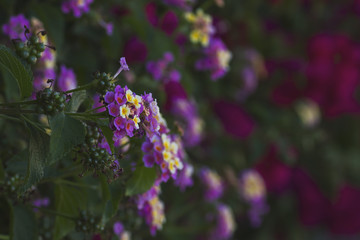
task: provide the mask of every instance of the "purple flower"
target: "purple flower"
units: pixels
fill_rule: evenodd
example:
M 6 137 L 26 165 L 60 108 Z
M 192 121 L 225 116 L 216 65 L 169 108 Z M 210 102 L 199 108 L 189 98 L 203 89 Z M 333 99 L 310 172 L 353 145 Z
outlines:
M 71 11 L 73 11 L 74 16 L 77 18 L 81 17 L 82 14 L 89 12 L 90 8 L 90 4 L 94 1 L 92 0 L 64 0 L 62 3 L 62 10 L 64 13 L 68 13 Z
M 198 114 L 195 104 L 187 99 L 177 99 L 174 104 L 171 110 L 174 115 L 178 117 L 183 128 L 184 133 L 183 138 L 186 146 L 194 146 L 199 143 L 202 137 L 202 129 L 203 123 Z
M 193 166 L 191 164 L 187 163 L 184 162 L 184 167 L 182 171 L 181 170 L 175 181 L 175 185 L 179 186 L 182 192 L 183 191 L 187 188 L 185 187 L 189 187 L 193 185 L 193 180 L 192 178 L 194 170 Z
M 119 105 L 118 105 L 114 102 L 110 103 L 107 107 L 108 107 L 109 114 L 114 117 L 118 116 L 120 111 L 119 109 Z
M 148 191 L 135 197 L 135 201 L 137 205 L 139 211 L 139 215 L 145 219 L 145 221 L 150 228 L 150 232 L 153 237 L 156 233 L 156 231 L 162 229 L 162 226 L 165 221 L 164 209 L 164 205 L 163 203 L 159 198 L 160 191 L 160 187 L 157 185 L 155 185 Z
M 211 234 L 211 238 L 209 239 L 220 240 L 225 240 L 231 238 L 232 235 L 236 227 L 233 215 L 231 208 L 223 204 L 219 204 L 217 207 L 217 223 L 215 228 Z
M 217 38 L 212 38 L 210 42 L 209 46 L 204 49 L 204 54 L 205 56 L 201 59 L 197 61 L 195 65 L 196 69 L 203 71 L 205 70 L 211 72 L 211 79 L 216 80 L 224 76 L 229 69 L 229 63 L 232 57 L 231 52 L 227 49 L 225 45 L 221 40 Z
M 245 170 L 241 175 L 239 180 L 240 192 L 243 198 L 250 204 L 250 208 L 248 212 L 248 217 L 249 215 L 250 222 L 253 227 L 259 227 L 262 221 L 262 216 L 268 211 L 268 207 L 266 203 L 266 191 L 265 184 L 260 174 L 255 170 Z
M 119 61 L 120 65 L 120 67 L 113 77 L 113 79 L 114 79 L 120 74 L 122 70 L 127 71 L 129 71 L 130 70 L 127 64 L 125 57 L 121 57 Z
M 146 67 L 148 72 L 152 75 L 155 80 L 165 82 L 169 82 L 173 81 L 177 82 L 180 81 L 181 75 L 179 71 L 173 68 L 170 64 L 174 61 L 174 57 L 172 53 L 168 52 L 165 52 L 162 58 L 156 61 L 150 61 L 148 62 Z
M 120 130 L 125 128 L 126 121 L 127 120 L 121 117 L 116 117 L 114 120 L 114 124 L 117 130 Z
M 76 88 L 77 84 L 76 78 L 75 74 L 73 70 L 69 68 L 66 68 L 63 64 L 61 67 L 60 73 L 58 77 L 57 84 L 58 88 L 62 91 L 67 91 Z
M 115 98 L 115 96 L 114 92 L 107 92 L 105 95 L 104 99 L 106 103 L 109 103 L 107 104 L 114 102 Z
M 133 136 L 134 126 L 134 121 L 132 120 L 128 120 L 125 125 L 125 128 L 128 136 L 131 137 Z
M 202 168 L 199 173 L 199 176 L 201 181 L 205 186 L 205 192 L 204 196 L 205 200 L 209 201 L 213 201 L 218 199 L 222 196 L 224 189 L 224 184 L 220 176 L 214 171 L 207 168 Z
M 118 221 L 114 223 L 113 228 L 114 233 L 119 236 L 124 231 L 124 227 L 122 223 Z
M 100 23 L 101 26 L 105 29 L 108 36 L 111 36 L 113 33 L 113 27 L 114 27 L 112 22 L 106 23 L 105 21 L 101 20 Z
M 29 30 L 30 28 L 30 24 L 23 14 L 21 14 L 14 16 L 10 17 L 10 20 L 8 24 L 4 24 L 2 28 L 4 33 L 4 34 L 8 35 L 11 39 L 15 39 L 19 38 L 23 41 L 27 40 L 26 39 L 24 33 L 25 29 L 24 28 L 25 25 Z
M 150 154 L 145 154 L 143 158 L 144 166 L 147 167 L 152 168 L 155 162 L 155 160 L 154 155 Z
M 103 106 L 103 107 L 96 110 L 95 109 L 95 113 L 96 111 L 97 113 L 106 111 L 106 109 L 102 102 L 100 101 L 100 97 L 99 95 L 95 95 L 93 98 L 94 103 L 92 107 L 93 108 L 97 108 Z
M 54 79 L 56 78 L 56 74 L 54 70 L 52 69 L 41 69 L 43 70 L 35 71 L 34 76 L 34 83 L 33 81 L 34 91 L 36 92 L 46 87 L 49 87 L 50 85 L 51 84 L 47 83 L 48 79 Z

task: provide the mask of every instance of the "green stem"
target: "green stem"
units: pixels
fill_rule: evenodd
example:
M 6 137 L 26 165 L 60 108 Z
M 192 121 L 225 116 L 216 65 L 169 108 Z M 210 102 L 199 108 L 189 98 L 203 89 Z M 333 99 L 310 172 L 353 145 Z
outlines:
M 37 114 L 39 113 L 33 110 L 21 109 L 0 109 L 0 114 L 21 114 L 25 113 L 32 114 Z
M 99 109 L 104 108 L 107 106 L 103 105 L 95 108 L 93 108 L 88 110 L 83 113 L 88 113 Z
M 19 122 L 23 122 L 17 118 L 8 116 L 3 114 L 0 114 L 0 117 L 3 118 L 14 121 Z
M 90 114 L 85 112 L 83 113 L 77 113 L 65 112 L 65 114 L 72 116 L 88 117 L 96 117 L 103 118 L 101 117 L 105 118 L 107 117 L 105 113 L 104 115 L 104 112 Z
M 60 213 L 56 211 L 49 209 L 43 208 L 39 208 L 39 209 L 41 212 L 50 214 L 59 216 L 65 218 L 72 220 L 76 220 L 76 218 L 62 213 Z
M 19 105 L 34 104 L 38 103 L 37 102 L 37 100 L 33 100 L 29 101 L 25 101 L 15 102 L 4 103 L 0 103 L 0 106 L 6 106 Z
M 70 93 L 78 91 L 85 90 L 89 88 L 93 85 L 94 85 L 95 82 L 90 82 L 92 83 L 86 84 L 84 85 L 74 89 L 66 91 L 65 93 Z

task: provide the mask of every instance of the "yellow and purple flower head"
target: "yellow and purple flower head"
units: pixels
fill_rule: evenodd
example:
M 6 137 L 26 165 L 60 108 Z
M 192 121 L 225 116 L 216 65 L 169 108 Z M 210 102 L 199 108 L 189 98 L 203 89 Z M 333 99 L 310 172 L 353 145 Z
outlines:
M 231 208 L 228 206 L 224 204 L 218 204 L 217 209 L 217 223 L 215 229 L 212 231 L 210 239 L 215 240 L 223 240 L 230 239 L 234 232 L 236 227 L 233 214 Z
M 223 181 L 219 175 L 214 171 L 207 168 L 202 168 L 199 173 L 199 176 L 201 181 L 205 186 L 205 194 L 204 196 L 206 201 L 213 201 L 218 199 L 222 196 L 224 189 L 224 185 Z
M 190 33 L 190 41 L 195 44 L 200 43 L 203 47 L 207 47 L 209 44 L 212 35 L 214 34 L 215 30 L 212 24 L 212 20 L 211 16 L 204 13 L 202 9 L 198 9 L 195 13 L 189 12 L 185 13 L 185 20 L 192 24 L 192 29 Z
M 164 133 L 160 135 L 154 135 L 150 138 L 146 139 L 142 146 L 142 151 L 145 153 L 143 157 L 143 162 L 146 167 L 152 167 L 155 163 L 160 166 L 162 173 L 160 177 L 160 182 L 167 182 L 171 175 L 172 179 L 177 179 L 177 173 L 182 170 L 184 166 L 183 161 L 184 155 L 181 142 L 179 138 L 174 135 L 169 135 Z
M 212 80 L 216 80 L 224 76 L 228 72 L 229 68 L 229 64 L 232 57 L 232 53 L 228 50 L 222 40 L 217 38 L 212 38 L 210 42 L 209 46 L 204 49 L 204 57 L 197 61 L 195 64 L 196 69 L 203 71 L 210 71 Z
M 268 211 L 268 207 L 266 203 L 266 189 L 265 184 L 260 174 L 255 170 L 245 170 L 241 175 L 239 180 L 240 192 L 245 201 L 250 205 L 250 209 L 248 210 L 248 214 L 250 222 L 253 227 L 259 227 L 262 221 L 262 216 Z
M 148 191 L 135 197 L 135 201 L 137 205 L 139 211 L 139 215 L 145 219 L 145 221 L 150 228 L 150 232 L 153 236 L 155 235 L 157 230 L 161 230 L 164 223 L 166 221 L 164 213 L 164 206 L 163 202 L 159 199 L 159 195 L 161 191 L 159 186 L 155 185 Z

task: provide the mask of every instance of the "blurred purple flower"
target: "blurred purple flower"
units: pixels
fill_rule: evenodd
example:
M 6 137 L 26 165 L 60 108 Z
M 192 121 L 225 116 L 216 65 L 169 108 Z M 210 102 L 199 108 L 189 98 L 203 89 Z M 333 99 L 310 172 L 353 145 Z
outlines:
M 230 239 L 234 232 L 236 227 L 233 214 L 231 208 L 226 205 L 222 204 L 218 204 L 217 207 L 217 223 L 215 229 L 212 231 L 210 239 L 215 240 L 223 240 Z
M 201 181 L 205 186 L 205 191 L 204 196 L 205 200 L 210 201 L 214 201 L 218 199 L 222 196 L 224 189 L 224 185 L 223 181 L 219 175 L 214 171 L 207 168 L 202 168 L 199 173 L 199 177 Z
M 232 57 L 231 53 L 226 47 L 222 40 L 217 38 L 211 38 L 209 46 L 204 49 L 204 57 L 196 62 L 195 65 L 196 69 L 204 71 L 204 70 L 211 71 L 211 79 L 215 81 L 216 80 L 224 76 L 229 69 L 229 63 Z
M 77 83 L 75 74 L 73 70 L 69 68 L 66 68 L 63 64 L 61 67 L 60 73 L 57 80 L 57 85 L 60 91 L 65 91 L 71 90 L 77 87 Z
M 24 26 L 26 26 L 29 30 L 30 28 L 30 24 L 23 14 L 18 14 L 20 15 L 12 16 L 10 18 L 9 23 L 3 25 L 2 28 L 3 32 L 7 35 L 12 39 L 20 38 L 23 41 L 27 40 L 26 39 L 24 33 L 25 31 Z
M 81 15 L 90 11 L 90 4 L 94 1 L 92 0 L 64 0 L 61 7 L 63 12 L 66 13 L 70 13 L 68 12 L 73 11 L 74 16 L 77 18 L 83 16 Z
M 175 185 L 179 186 L 182 192 L 183 191 L 187 188 L 185 187 L 189 187 L 193 185 L 193 181 L 192 177 L 194 172 L 194 169 L 192 165 L 188 163 L 184 162 L 184 168 L 183 168 L 178 175 L 176 180 L 175 181 Z
M 124 227 L 122 223 L 118 221 L 114 223 L 113 226 L 113 230 L 115 234 L 119 236 L 124 230 Z

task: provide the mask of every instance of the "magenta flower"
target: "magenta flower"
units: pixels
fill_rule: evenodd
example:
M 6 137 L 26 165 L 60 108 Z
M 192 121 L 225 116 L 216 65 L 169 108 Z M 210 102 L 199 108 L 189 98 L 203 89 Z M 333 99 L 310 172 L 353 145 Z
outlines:
M 132 37 L 132 38 L 128 40 L 125 44 L 124 49 L 124 55 L 129 63 L 144 62 L 147 56 L 147 48 L 145 44 L 136 37 Z
M 71 90 L 77 87 L 77 83 L 75 74 L 73 70 L 69 68 L 66 68 L 63 64 L 61 67 L 60 73 L 58 77 L 57 84 L 58 88 L 62 91 L 66 91 Z
M 2 29 L 4 33 L 4 34 L 8 35 L 11 39 L 15 39 L 19 38 L 23 41 L 27 40 L 26 39 L 24 33 L 25 31 L 24 26 L 26 26 L 29 30 L 30 28 L 30 24 L 23 14 L 21 14 L 14 16 L 10 17 L 9 23 L 3 25 Z
M 269 192 L 279 193 L 278 194 L 282 193 L 290 188 L 292 180 L 292 169 L 288 166 L 283 163 L 279 158 L 278 153 L 276 147 L 272 145 L 266 153 L 260 160 L 256 165 L 255 168 L 261 175 L 265 182 L 266 188 Z
M 355 97 L 355 90 L 360 83 L 359 79 L 360 75 L 360 71 L 358 66 L 360 47 L 345 35 L 317 35 L 310 41 L 308 50 L 309 60 L 306 72 L 308 81 L 305 90 L 305 96 L 317 103 L 323 111 L 326 116 L 337 116 L 344 113 L 360 113 L 360 106 Z
M 81 17 L 81 15 L 90 11 L 90 4 L 94 1 L 92 0 L 64 0 L 61 7 L 63 12 L 65 13 L 69 13 L 72 11 L 74 16 L 77 18 Z
M 179 21 L 176 15 L 173 11 L 168 11 L 164 16 L 161 21 L 160 26 L 161 29 L 168 35 L 172 35 L 178 26 L 179 22 Z
M 303 169 L 298 168 L 294 170 L 294 184 L 296 196 L 297 196 L 300 221 L 306 226 L 312 226 L 324 223 L 328 217 L 330 213 L 331 205 L 330 201 L 324 196 L 319 187 L 310 177 Z
M 359 204 L 360 198 L 360 189 L 349 185 L 345 185 L 341 187 L 333 205 L 330 215 L 329 227 L 331 232 L 338 235 L 347 235 L 345 236 L 355 235 L 359 233 L 360 225 L 360 208 Z
M 226 132 L 232 135 L 241 139 L 246 139 L 253 132 L 255 128 L 255 124 L 251 117 L 239 106 L 232 102 L 228 102 L 221 100 L 213 103 L 213 109 L 216 114 L 220 120 Z

